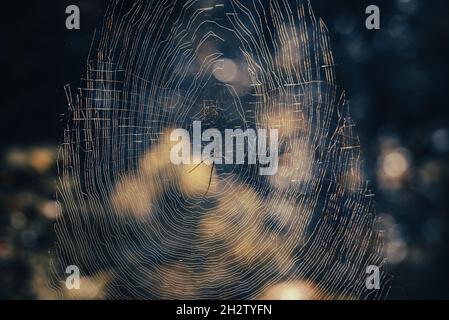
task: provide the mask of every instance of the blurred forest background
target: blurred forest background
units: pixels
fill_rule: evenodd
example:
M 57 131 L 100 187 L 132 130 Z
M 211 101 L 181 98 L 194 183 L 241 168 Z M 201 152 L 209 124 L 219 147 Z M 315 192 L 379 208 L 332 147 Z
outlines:
M 386 240 L 385 253 L 390 262 L 389 269 L 394 278 L 389 298 L 449 298 L 449 236 L 448 232 L 449 196 L 449 119 L 446 94 L 448 66 L 449 2 L 442 0 L 392 0 L 388 1 L 364 0 L 311 0 L 316 15 L 324 20 L 329 29 L 338 72 L 338 81 L 347 91 L 352 114 L 357 125 L 364 155 L 366 176 L 373 182 L 378 214 L 384 219 Z M 39 299 L 38 288 L 43 286 L 47 255 L 54 241 L 53 224 L 58 212 L 55 194 L 57 146 L 62 140 L 67 105 L 63 88 L 65 84 L 77 86 L 84 71 L 95 27 L 100 25 L 108 1 L 97 0 L 49 1 L 11 2 L 3 5 L 0 34 L 2 70 L 0 168 L 0 299 Z M 65 8 L 72 3 L 81 8 L 81 31 L 68 31 L 65 27 Z M 370 31 L 365 28 L 365 8 L 372 3 L 381 8 L 381 31 Z

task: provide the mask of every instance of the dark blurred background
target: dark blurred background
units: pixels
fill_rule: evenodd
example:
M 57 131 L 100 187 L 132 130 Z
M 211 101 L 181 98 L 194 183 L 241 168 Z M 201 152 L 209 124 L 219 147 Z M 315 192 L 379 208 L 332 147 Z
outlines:
M 389 298 L 440 299 L 449 297 L 449 238 L 448 233 L 449 185 L 449 120 L 446 93 L 448 66 L 449 2 L 442 0 L 392 0 L 388 1 L 342 0 L 311 0 L 316 15 L 324 20 L 329 29 L 338 72 L 339 83 L 346 89 L 364 153 L 366 178 L 371 180 L 376 194 L 377 211 L 383 222 L 386 241 L 385 250 L 393 280 Z M 58 211 L 55 195 L 57 145 L 61 142 L 67 107 L 63 88 L 66 83 L 76 88 L 84 71 L 95 28 L 100 26 L 108 1 L 92 0 L 57 1 L 31 1 L 2 3 L 0 37 L 2 69 L 1 115 L 0 213 L 0 298 L 39 298 L 38 287 L 42 286 L 38 276 L 45 267 L 47 254 L 53 243 L 53 224 Z M 70 31 L 65 28 L 65 8 L 73 3 L 81 8 L 81 31 Z M 381 12 L 381 30 L 372 31 L 365 29 L 365 8 L 371 4 L 379 5 Z

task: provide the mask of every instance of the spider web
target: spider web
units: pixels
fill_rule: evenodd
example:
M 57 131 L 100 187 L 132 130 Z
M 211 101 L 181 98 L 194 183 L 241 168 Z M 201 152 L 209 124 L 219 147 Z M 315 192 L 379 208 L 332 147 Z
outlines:
M 316 19 L 308 1 L 242 1 L 157 0 L 153 1 L 112 1 L 107 10 L 101 31 L 94 43 L 81 86 L 76 93 L 66 86 L 70 117 L 60 152 L 59 198 L 63 211 L 55 226 L 57 238 L 51 269 L 53 277 L 51 284 L 61 298 L 72 297 L 60 283 L 65 280 L 65 267 L 71 265 L 78 265 L 83 276 L 101 283 L 101 298 L 168 299 L 262 299 L 274 285 L 304 283 L 313 289 L 309 299 L 355 299 L 381 297 L 387 288 L 382 278 L 382 291 L 368 291 L 365 286 L 366 266 L 373 265 L 382 266 L 382 237 L 375 229 L 376 218 L 373 207 L 373 195 L 362 175 L 359 143 L 343 91 L 336 83 L 334 63 L 326 27 L 321 19 Z M 171 165 L 169 133 L 176 128 L 192 129 L 192 123 L 199 120 L 208 128 L 226 129 L 274 128 L 279 130 L 279 169 L 276 175 L 267 177 L 258 175 L 257 166 L 245 165 L 184 165 Z M 73 297 L 80 298 L 84 292 L 82 287 Z

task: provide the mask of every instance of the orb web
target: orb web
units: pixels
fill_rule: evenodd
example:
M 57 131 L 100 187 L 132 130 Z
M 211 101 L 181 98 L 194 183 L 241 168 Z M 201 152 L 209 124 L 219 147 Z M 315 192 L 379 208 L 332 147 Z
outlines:
M 320 299 L 379 297 L 384 291 L 366 291 L 366 266 L 383 264 L 381 235 L 376 231 L 372 194 L 362 174 L 360 148 L 343 90 L 336 84 L 334 63 L 326 27 L 322 20 L 316 18 L 308 1 L 241 1 L 159 0 L 155 1 L 112 1 L 107 10 L 102 27 L 95 38 L 85 74 L 77 91 L 66 86 L 70 115 L 60 152 L 59 198 L 63 211 L 55 226 L 57 238 L 51 267 L 53 275 L 52 286 L 62 298 L 81 298 L 94 292 L 93 298 L 128 299 L 244 299 L 281 298 L 298 289 L 302 295 L 292 296 Z M 274 176 L 260 176 L 255 165 L 173 165 L 170 160 L 170 132 L 177 127 L 192 131 L 192 121 L 201 121 L 204 128 L 230 129 L 275 128 L 279 133 L 279 169 Z M 68 264 L 80 267 L 86 289 L 70 294 L 62 284 Z

